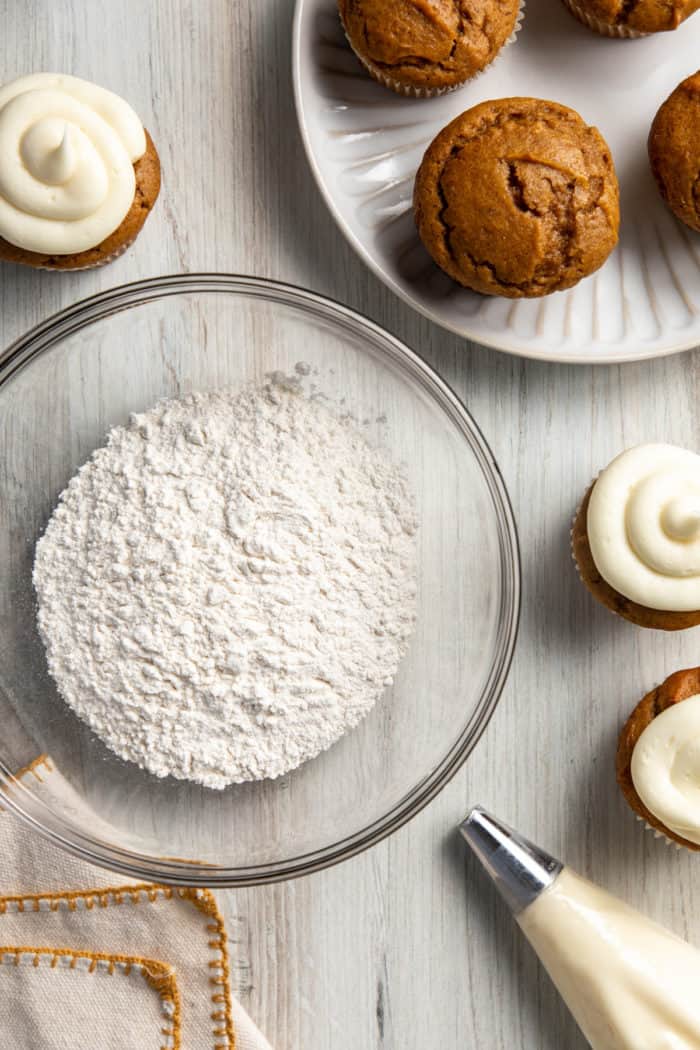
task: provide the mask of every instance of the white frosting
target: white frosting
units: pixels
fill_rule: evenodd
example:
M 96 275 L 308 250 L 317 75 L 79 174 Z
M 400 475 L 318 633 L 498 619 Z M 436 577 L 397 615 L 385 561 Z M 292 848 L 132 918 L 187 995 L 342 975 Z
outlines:
M 519 916 L 519 923 L 564 998 L 593 1050 L 697 1050 L 700 1046 L 700 951 L 565 867 L 555 883 Z
M 42 73 L 21 78 L 0 89 L 0 236 L 17 247 L 46 254 L 72 254 L 97 246 L 120 225 L 132 205 L 135 189 L 134 163 L 146 152 L 145 133 L 141 122 L 129 105 L 113 93 L 76 77 Z
M 588 508 L 587 523 L 590 550 L 597 569 L 609 585 L 629 599 L 650 609 L 674 611 L 700 611 L 700 456 L 672 445 L 647 444 L 622 452 L 601 474 L 594 485 Z
M 694 696 L 670 706 L 653 719 L 640 736 L 634 748 L 631 763 L 632 779 L 637 793 L 648 810 L 669 829 L 685 839 L 700 844 L 700 696 Z

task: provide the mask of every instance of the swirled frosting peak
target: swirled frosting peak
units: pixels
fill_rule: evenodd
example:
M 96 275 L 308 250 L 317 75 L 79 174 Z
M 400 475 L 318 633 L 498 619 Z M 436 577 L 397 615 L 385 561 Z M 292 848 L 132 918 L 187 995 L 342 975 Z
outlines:
M 78 151 L 73 140 L 73 131 L 70 124 L 51 118 L 40 121 L 27 131 L 22 141 L 20 149 L 21 157 L 29 173 L 39 181 L 49 185 L 60 185 L 68 181 L 75 171 L 78 160 Z
M 599 572 L 609 585 L 629 599 L 648 608 L 669 611 L 694 611 L 700 609 L 700 456 L 675 446 L 660 444 L 646 444 L 627 450 L 619 456 L 601 473 L 592 490 L 587 515 L 588 536 L 592 557 Z
M 72 76 L 42 73 L 21 78 L 0 89 L 0 237 L 19 248 L 49 254 L 73 254 L 96 246 L 118 228 L 132 206 L 135 190 L 134 162 L 146 152 L 145 132 L 139 118 L 125 101 L 101 87 Z

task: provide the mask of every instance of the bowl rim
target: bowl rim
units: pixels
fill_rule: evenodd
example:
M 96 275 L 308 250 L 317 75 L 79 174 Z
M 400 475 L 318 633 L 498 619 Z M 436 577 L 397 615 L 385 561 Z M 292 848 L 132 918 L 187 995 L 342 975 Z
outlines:
M 500 569 L 499 616 L 493 659 L 474 713 L 437 766 L 381 817 L 341 840 L 286 860 L 234 867 L 191 862 L 134 852 L 84 833 L 56 814 L 18 780 L 0 756 L 0 800 L 24 822 L 67 851 L 91 863 L 135 877 L 183 886 L 236 887 L 277 882 L 318 871 L 358 854 L 398 830 L 426 806 L 454 776 L 478 742 L 493 715 L 509 673 L 518 634 L 521 600 L 521 561 L 517 526 L 508 491 L 497 463 L 477 423 L 449 385 L 422 358 L 399 339 L 365 315 L 337 301 L 289 283 L 242 274 L 203 272 L 165 275 L 127 283 L 91 295 L 46 318 L 0 353 L 0 388 L 24 366 L 68 336 L 112 314 L 172 296 L 197 292 L 251 297 L 279 303 L 330 321 L 338 326 L 369 337 L 375 346 L 419 381 L 462 433 L 477 461 L 492 501 L 497 520 Z

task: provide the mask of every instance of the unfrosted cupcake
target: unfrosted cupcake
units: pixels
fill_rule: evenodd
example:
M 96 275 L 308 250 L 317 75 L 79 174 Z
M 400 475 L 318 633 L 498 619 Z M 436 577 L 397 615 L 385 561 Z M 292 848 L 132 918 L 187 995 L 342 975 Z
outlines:
M 577 513 L 572 530 L 572 549 L 581 579 L 593 596 L 614 612 L 639 626 L 667 630 L 680 630 L 700 624 L 700 456 L 678 447 L 662 444 L 646 444 L 629 449 L 616 458 L 590 486 Z
M 644 697 L 631 714 L 620 735 L 616 761 L 617 780 L 624 797 L 633 810 L 649 827 L 677 844 L 692 850 L 700 850 L 700 666 L 676 672 Z
M 521 0 L 378 0 L 338 0 L 341 20 L 351 47 L 373 78 L 398 93 L 416 97 L 428 97 L 444 93 L 458 87 L 482 71 L 517 32 Z
M 133 109 L 117 95 L 89 82 L 67 75 L 41 73 L 23 77 L 0 88 L 0 259 L 45 269 L 76 270 L 100 266 L 119 256 L 137 237 L 158 195 L 160 187 L 160 164 L 156 148 Z
M 426 151 L 416 177 L 413 201 L 418 235 L 436 263 L 457 282 L 479 293 L 513 298 L 536 297 L 569 288 L 601 266 L 617 243 L 619 219 L 618 185 L 610 151 L 602 136 L 574 111 L 555 102 L 531 98 L 506 98 L 484 102 L 461 114 L 438 134 Z
M 692 229 L 700 232 L 700 70 L 681 83 L 661 106 L 652 124 L 648 142 L 648 149 L 651 168 L 662 197 L 676 217 Z
M 639 0 L 630 4 L 624 0 L 564 0 L 565 5 L 577 19 L 593 31 L 605 36 L 634 39 L 653 33 L 674 30 L 700 7 L 700 0 Z

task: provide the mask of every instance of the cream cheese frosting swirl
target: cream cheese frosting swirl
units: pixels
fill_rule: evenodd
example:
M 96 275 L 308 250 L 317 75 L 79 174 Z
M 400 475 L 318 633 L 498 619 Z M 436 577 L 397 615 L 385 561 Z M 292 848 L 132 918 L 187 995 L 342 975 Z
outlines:
M 641 734 L 634 748 L 631 763 L 631 773 L 635 790 L 646 807 L 664 826 L 682 838 L 700 844 L 700 695 L 695 695 L 667 708 L 653 719 Z
M 625 597 L 647 608 L 665 611 L 694 611 L 700 609 L 700 456 L 678 447 L 662 444 L 646 444 L 624 451 L 599 476 L 593 487 L 587 513 L 588 542 L 595 565 L 607 583 Z
M 41 73 L 24 77 L 0 88 L 0 237 L 17 247 L 46 254 L 68 255 L 96 247 L 122 223 L 133 202 L 136 185 L 133 165 L 146 151 L 146 136 L 141 122 L 129 105 L 115 94 L 74 76 Z

